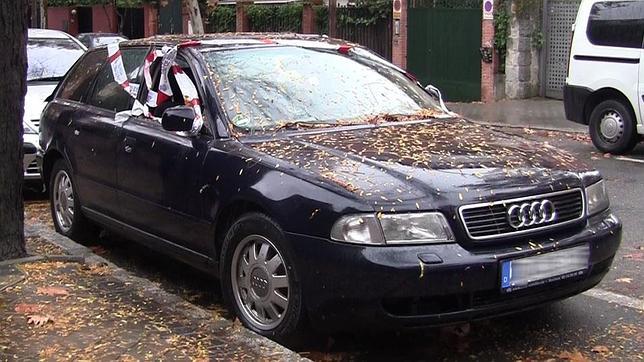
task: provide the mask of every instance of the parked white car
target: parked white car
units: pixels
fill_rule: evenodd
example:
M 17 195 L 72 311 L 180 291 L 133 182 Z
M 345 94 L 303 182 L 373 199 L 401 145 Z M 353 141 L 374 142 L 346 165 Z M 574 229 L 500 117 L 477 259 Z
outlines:
M 36 154 L 25 152 L 24 162 L 24 174 L 25 180 L 39 180 L 41 177 L 37 160 L 40 151 L 39 147 L 38 134 L 41 113 L 46 103 L 45 99 L 51 94 L 59 82 L 63 78 L 67 71 L 86 50 L 85 46 L 72 36 L 61 31 L 41 29 L 28 29 L 27 55 L 28 59 L 27 84 L 27 92 L 25 98 L 25 110 L 23 120 L 24 136 L 23 140 L 25 151 L 32 150 L 32 146 L 36 148 Z
M 601 151 L 619 154 L 629 152 L 641 139 L 640 135 L 644 134 L 644 60 L 643 56 L 644 32 L 644 0 L 583 0 L 580 6 L 574 27 L 573 39 L 570 54 L 568 73 L 564 90 L 564 105 L 567 119 L 580 123 L 589 125 L 589 131 L 594 144 Z

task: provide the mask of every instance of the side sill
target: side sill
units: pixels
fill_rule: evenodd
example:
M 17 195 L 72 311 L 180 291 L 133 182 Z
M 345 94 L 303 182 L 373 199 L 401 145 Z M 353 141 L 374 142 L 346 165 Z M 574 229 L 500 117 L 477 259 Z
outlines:
M 191 250 L 185 247 L 132 226 L 99 212 L 87 207 L 83 206 L 82 211 L 87 218 L 116 233 L 152 249 L 172 257 L 193 267 L 214 276 L 218 276 L 219 272 L 218 263 L 211 258 L 203 254 Z

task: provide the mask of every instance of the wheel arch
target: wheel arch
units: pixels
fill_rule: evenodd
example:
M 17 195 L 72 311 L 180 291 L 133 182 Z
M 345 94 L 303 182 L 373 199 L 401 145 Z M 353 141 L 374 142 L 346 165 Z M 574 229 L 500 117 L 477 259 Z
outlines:
M 216 219 L 214 232 L 215 234 L 215 258 L 219 260 L 222 245 L 227 232 L 232 224 L 243 215 L 248 213 L 255 212 L 264 214 L 271 218 L 271 216 L 267 209 L 255 201 L 247 199 L 234 199 L 229 202 L 218 210 Z
M 632 119 L 637 123 L 638 118 L 632 105 L 630 101 L 626 95 L 620 91 L 614 88 L 609 87 L 605 87 L 597 90 L 590 95 L 586 101 L 584 108 L 583 118 L 586 124 L 590 124 L 590 116 L 596 106 L 602 102 L 606 100 L 615 100 L 620 102 L 630 111 Z
M 49 180 L 51 175 L 51 171 L 55 162 L 59 159 L 65 159 L 64 155 L 56 149 L 49 150 L 44 156 L 42 163 L 42 179 L 47 188 L 49 185 Z

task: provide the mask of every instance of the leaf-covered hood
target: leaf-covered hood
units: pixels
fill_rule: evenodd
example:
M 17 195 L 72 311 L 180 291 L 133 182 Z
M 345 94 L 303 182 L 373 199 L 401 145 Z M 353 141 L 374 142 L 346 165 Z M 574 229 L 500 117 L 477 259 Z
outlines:
M 537 143 L 461 119 L 448 119 L 383 125 L 375 127 L 359 127 L 322 130 L 310 133 L 294 133 L 251 144 L 254 149 L 278 160 L 276 167 L 280 163 L 314 177 L 316 181 L 341 187 L 355 195 L 370 201 L 379 208 L 393 208 L 397 205 L 415 205 L 417 209 L 429 207 L 420 204 L 453 197 L 461 202 L 484 201 L 505 197 L 577 187 L 581 184 L 579 173 L 590 169 L 571 155 L 545 143 Z

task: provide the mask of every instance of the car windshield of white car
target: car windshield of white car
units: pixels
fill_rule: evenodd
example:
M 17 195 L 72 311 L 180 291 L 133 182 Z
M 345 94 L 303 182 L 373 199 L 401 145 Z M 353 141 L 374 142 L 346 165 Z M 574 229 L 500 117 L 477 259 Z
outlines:
M 44 81 L 49 80 L 56 81 L 61 80 L 68 70 L 85 51 L 75 42 L 69 39 L 29 38 L 27 48 L 28 64 L 27 81 Z
M 224 50 L 203 50 L 204 57 L 212 73 L 216 88 L 228 117 L 234 128 L 247 133 L 309 127 L 320 127 L 347 124 L 361 124 L 374 123 L 376 118 L 388 121 L 393 119 L 408 118 L 418 114 L 420 118 L 436 113 L 441 113 L 436 101 L 408 76 L 385 61 L 379 61 L 356 54 L 344 54 L 334 49 L 317 49 L 289 46 L 270 46 L 255 48 Z

